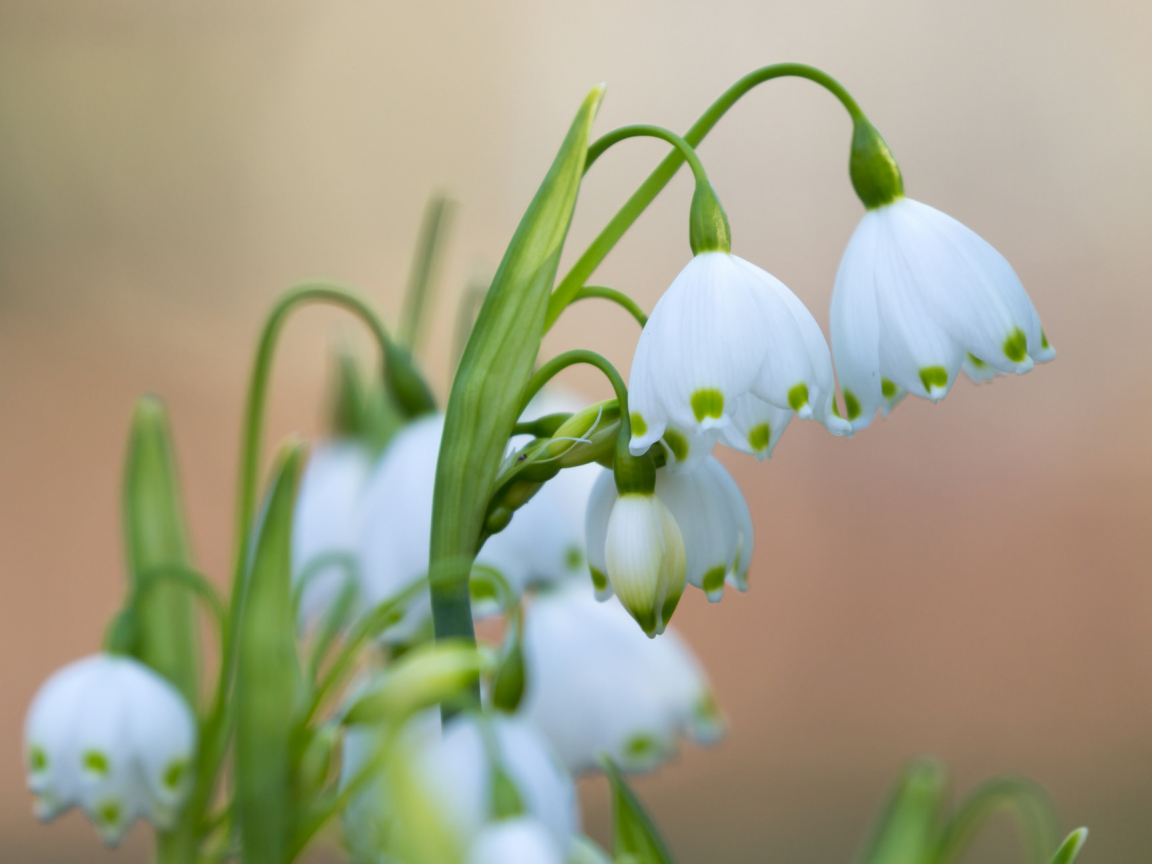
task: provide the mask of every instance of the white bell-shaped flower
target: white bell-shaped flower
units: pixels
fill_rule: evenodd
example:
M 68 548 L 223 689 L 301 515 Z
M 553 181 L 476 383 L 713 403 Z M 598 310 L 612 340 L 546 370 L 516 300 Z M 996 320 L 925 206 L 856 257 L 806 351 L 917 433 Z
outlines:
M 479 834 L 473 843 L 466 860 L 467 864 L 565 864 L 566 858 L 547 829 L 536 819 L 520 817 L 488 824 Z
M 679 601 L 685 583 L 686 563 L 684 540 L 675 518 L 656 494 L 630 493 L 613 498 L 606 521 L 601 512 L 587 514 L 588 527 L 597 529 L 605 523 L 604 537 L 588 533 L 589 544 L 603 545 L 603 560 L 608 584 L 648 637 L 655 637 L 663 632 Z M 605 482 L 602 475 L 596 482 L 601 488 L 600 495 L 595 488 L 591 499 L 598 502 L 605 500 L 601 485 Z M 608 482 L 615 484 L 612 472 L 608 471 Z M 598 553 L 590 562 L 600 563 Z
M 447 824 L 455 831 L 461 848 L 470 848 L 492 822 L 514 815 L 530 817 L 541 825 L 557 849 L 567 850 L 577 833 L 580 821 L 578 800 L 573 779 L 555 757 L 545 738 L 530 724 L 521 719 L 501 715 L 480 717 L 462 714 L 447 725 L 441 738 L 420 750 L 415 764 L 425 787 L 438 804 Z M 518 814 L 499 813 L 499 807 L 517 803 Z M 507 800 L 510 791 L 516 801 Z
M 642 332 L 634 356 L 629 384 L 629 404 L 632 426 L 631 452 L 638 456 L 663 437 L 670 423 L 695 433 L 730 426 L 741 396 L 751 393 L 781 410 L 792 410 L 803 418 L 815 417 L 837 435 L 851 431 L 847 423 L 836 416 L 833 408 L 834 386 L 831 358 L 823 334 L 809 311 L 782 282 L 749 262 L 727 252 L 705 252 L 695 256 L 661 297 Z
M 357 521 L 364 491 L 373 466 L 373 458 L 368 448 L 353 440 L 336 440 L 318 445 L 311 453 L 302 477 L 295 507 L 292 536 L 293 580 L 297 584 L 306 579 L 300 594 L 299 618 L 302 624 L 312 621 L 330 607 L 354 573 L 342 561 L 357 562 Z
M 573 581 L 536 596 L 526 610 L 523 636 L 526 688 L 518 713 L 542 731 L 572 773 L 598 769 L 600 755 L 609 755 L 624 771 L 649 771 L 675 754 L 679 736 L 687 734 L 700 743 L 713 743 L 724 729 L 705 674 L 685 643 L 671 627 L 657 640 L 646 639 L 618 601 L 597 602 L 586 582 Z
M 695 470 L 678 472 L 664 469 L 657 470 L 655 496 L 672 516 L 682 538 L 685 557 L 685 574 L 688 582 L 704 591 L 712 603 L 721 599 L 725 582 L 742 591 L 747 590 L 747 575 L 754 547 L 753 529 L 750 511 L 738 485 L 718 460 L 708 455 Z M 602 470 L 590 498 L 586 522 L 590 567 L 599 598 L 609 597 L 617 582 L 607 577 L 607 526 L 619 502 L 612 471 Z
M 963 224 L 928 205 L 901 196 L 892 202 L 868 210 L 850 240 L 836 276 L 830 315 L 832 350 L 845 401 L 847 419 L 856 430 L 869 424 L 878 409 L 889 411 L 906 392 L 935 401 L 945 396 L 962 368 L 977 382 L 1008 372 L 1024 373 L 1055 356 L 1034 308 L 1017 275 L 999 252 Z
M 140 815 L 160 828 L 171 827 L 189 791 L 197 734 L 195 718 L 181 695 L 170 683 L 143 664 L 128 657 L 100 654 L 77 661 L 54 673 L 39 689 L 26 716 L 24 737 L 29 790 L 36 796 L 36 816 L 47 821 L 75 804 L 81 806 L 95 824 L 106 844 L 115 845 Z

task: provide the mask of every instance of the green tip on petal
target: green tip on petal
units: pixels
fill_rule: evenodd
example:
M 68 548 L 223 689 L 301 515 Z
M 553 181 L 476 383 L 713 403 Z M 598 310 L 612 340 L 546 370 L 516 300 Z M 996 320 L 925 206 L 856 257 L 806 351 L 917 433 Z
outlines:
M 931 395 L 934 389 L 943 389 L 947 387 L 948 381 L 948 377 L 947 370 L 942 366 L 922 367 L 919 371 L 920 379 L 926 391 Z
M 48 758 L 46 752 L 40 747 L 34 746 L 29 749 L 28 760 L 30 770 L 34 772 L 41 772 L 47 769 L 48 765 Z
M 656 738 L 646 733 L 637 733 L 626 740 L 622 749 L 629 761 L 641 763 L 648 763 L 661 757 L 664 748 Z
M 721 392 L 712 388 L 697 390 L 690 396 L 690 402 L 696 421 L 702 423 L 707 419 L 718 419 L 722 416 L 724 405 L 724 398 Z
M 748 433 L 747 438 L 749 445 L 754 451 L 758 452 L 767 448 L 771 439 L 771 428 L 769 423 L 761 423 L 751 428 Z
M 709 593 L 718 590 L 722 590 L 726 574 L 726 567 L 722 565 L 710 569 L 704 574 L 701 584 L 704 591 Z
M 689 451 L 689 447 L 687 439 L 678 431 L 671 429 L 666 429 L 663 440 L 671 451 L 676 460 L 682 462 L 687 458 Z
M 85 770 L 101 776 L 106 775 L 109 771 L 109 762 L 107 756 L 101 752 L 92 750 L 83 754 L 82 759 L 82 764 Z
M 793 410 L 799 412 L 804 406 L 808 404 L 809 396 L 809 392 L 806 383 L 801 382 L 789 390 L 788 395 L 789 404 Z
M 885 399 L 892 400 L 896 395 L 898 389 L 894 382 L 886 378 L 881 378 L 881 391 Z
M 1043 329 L 1041 331 L 1041 348 L 1046 350 L 1050 348 L 1050 345 L 1048 341 L 1045 333 Z
M 631 412 L 630 417 L 631 431 L 634 436 L 643 436 L 648 430 L 647 424 L 642 415 L 638 412 Z
M 987 364 L 979 358 L 969 352 L 967 354 L 968 359 L 973 366 L 978 369 L 986 368 Z
M 1014 363 L 1022 363 L 1025 359 L 1027 355 L 1027 348 L 1026 335 L 1020 328 L 1016 328 L 1013 332 L 1005 341 L 1003 345 L 1003 350 L 1006 357 Z
M 596 567 L 590 567 L 591 578 L 594 586 L 599 592 L 607 589 L 610 584 L 606 575 Z
M 859 400 L 851 390 L 844 388 L 843 393 L 846 408 L 847 418 L 851 422 L 861 415 L 861 408 Z

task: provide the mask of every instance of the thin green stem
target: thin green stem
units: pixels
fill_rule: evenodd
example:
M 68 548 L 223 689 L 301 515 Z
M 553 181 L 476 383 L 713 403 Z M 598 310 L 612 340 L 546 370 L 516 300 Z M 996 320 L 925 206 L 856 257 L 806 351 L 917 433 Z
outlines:
M 688 162 L 697 183 L 706 185 L 709 181 L 702 164 L 693 147 L 685 139 L 665 128 L 646 124 L 637 124 L 618 128 L 602 136 L 589 146 L 584 167 L 585 174 L 603 153 L 616 144 L 628 139 L 638 137 L 651 137 L 660 139 L 672 144 L 684 160 Z
M 453 209 L 453 202 L 442 194 L 436 194 L 428 202 L 422 224 L 412 269 L 404 299 L 398 336 L 399 342 L 414 351 L 419 347 L 419 342 L 424 330 L 422 324 L 436 288 L 437 280 Z
M 565 308 L 619 240 L 673 177 L 685 160 L 683 153 L 677 148 L 666 157 L 633 194 L 596 238 L 556 288 L 550 300 L 545 323 L 545 331 L 551 327 Z M 716 124 L 737 101 L 759 84 L 781 77 L 798 77 L 813 81 L 831 92 L 843 105 L 854 121 L 864 116 L 858 105 L 845 88 L 830 76 L 815 67 L 794 63 L 782 63 L 763 67 L 741 78 L 719 97 L 682 137 L 691 147 L 696 148 Z
M 642 328 L 646 325 L 648 318 L 636 301 L 623 292 L 604 286 L 581 286 L 570 302 L 574 303 L 584 299 L 595 298 L 608 300 L 620 306 L 630 313 Z
M 536 371 L 528 381 L 521 399 L 521 412 L 525 409 L 533 397 L 554 377 L 569 366 L 580 364 L 587 364 L 596 367 L 607 377 L 615 392 L 620 408 L 622 424 L 627 424 L 627 388 L 617 370 L 608 360 L 598 353 L 582 349 L 562 353 L 548 361 Z
M 227 611 L 218 592 L 204 575 L 192 569 L 178 565 L 162 565 L 143 571 L 140 575 L 140 581 L 135 593 L 135 600 L 139 600 L 156 585 L 165 581 L 174 582 L 190 590 L 202 601 L 210 612 L 217 627 L 218 636 L 223 639 L 227 617 Z

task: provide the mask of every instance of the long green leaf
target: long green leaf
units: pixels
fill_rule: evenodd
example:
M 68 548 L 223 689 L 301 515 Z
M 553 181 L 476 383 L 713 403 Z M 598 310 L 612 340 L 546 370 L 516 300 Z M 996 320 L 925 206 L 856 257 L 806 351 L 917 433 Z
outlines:
M 605 758 L 602 763 L 611 788 L 613 856 L 616 861 L 626 860 L 638 864 L 670 864 L 673 860 L 653 821 L 616 766 L 610 759 Z
M 939 822 L 947 790 L 947 775 L 942 765 L 932 759 L 923 759 L 913 763 L 905 769 L 891 792 L 887 805 L 875 827 L 862 859 L 863 864 L 930 864 L 938 848 Z
M 242 609 L 233 612 L 242 616 L 237 648 L 237 668 L 234 699 L 236 712 L 235 773 L 235 807 L 246 864 L 286 864 L 297 814 L 292 781 L 293 722 L 302 690 L 302 676 L 296 651 L 291 582 L 290 536 L 297 484 L 305 452 L 301 445 L 288 445 L 280 455 L 266 503 L 256 527 Z
M 161 399 L 150 395 L 141 398 L 135 405 L 125 467 L 122 504 L 126 563 L 133 585 L 138 587 L 148 572 L 165 567 L 189 568 L 193 565 L 167 413 Z M 143 594 L 138 610 L 140 658 L 174 684 L 194 707 L 197 701 L 198 663 L 197 635 L 192 596 L 182 585 L 169 583 L 152 586 Z
M 520 395 L 530 376 L 542 338 L 545 312 L 580 186 L 590 128 L 604 91 L 599 86 L 586 97 L 547 175 L 514 234 L 485 299 L 461 359 L 451 390 L 435 484 L 430 562 L 436 635 L 474 638 L 468 598 L 468 578 L 501 457 L 520 410 Z
M 1051 864 L 1074 864 L 1088 836 L 1088 828 L 1081 827 L 1070 834 L 1061 845 L 1051 860 Z
M 977 834 L 991 817 L 1002 811 L 1014 816 L 1019 827 L 1029 864 L 1045 864 L 1058 837 L 1054 808 L 1048 796 L 1038 784 L 1024 778 L 1004 777 L 990 780 L 975 790 L 964 802 L 949 821 L 942 834 L 936 864 L 951 864 L 958 861 Z

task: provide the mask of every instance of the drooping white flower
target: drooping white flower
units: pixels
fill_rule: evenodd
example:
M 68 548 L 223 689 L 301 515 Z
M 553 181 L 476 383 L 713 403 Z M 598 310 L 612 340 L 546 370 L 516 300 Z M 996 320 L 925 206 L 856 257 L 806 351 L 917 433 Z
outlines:
M 196 745 L 196 723 L 188 704 L 170 683 L 143 664 L 128 657 L 99 654 L 71 663 L 52 675 L 39 689 L 26 716 L 24 735 L 28 786 L 36 798 L 35 813 L 45 821 L 77 804 L 85 810 L 108 845 L 115 845 L 140 815 L 160 828 L 171 827 L 191 786 L 191 767 Z
M 850 431 L 849 425 L 833 413 L 834 387 L 831 358 L 819 325 L 798 298 L 779 280 L 749 262 L 723 251 L 696 254 L 660 299 L 641 334 L 633 361 L 629 385 L 629 405 L 632 424 L 631 452 L 638 456 L 663 437 L 670 423 L 695 433 L 730 426 L 740 398 L 749 393 L 781 410 L 793 410 L 802 418 L 814 417 L 837 435 Z
M 523 643 L 527 687 L 518 713 L 542 730 L 572 773 L 597 769 L 601 753 L 609 756 L 625 771 L 652 770 L 675 753 L 679 736 L 686 733 L 700 743 L 713 743 L 722 732 L 722 722 L 704 672 L 685 643 L 671 627 L 657 640 L 646 639 L 617 600 L 598 604 L 586 582 L 573 581 L 536 596 L 526 610 Z
M 416 765 L 420 777 L 463 848 L 470 848 L 492 822 L 513 816 L 527 816 L 538 822 L 558 849 L 567 850 L 579 828 L 579 806 L 573 779 L 555 758 L 546 740 L 526 721 L 504 715 L 485 717 L 462 715 L 454 719 L 445 729 L 440 739 L 427 745 L 418 755 Z M 499 807 L 517 804 L 519 813 L 499 813 Z
M 604 536 L 588 534 L 589 546 L 597 545 L 597 554 L 588 560 L 599 564 L 601 547 L 608 584 L 645 633 L 653 638 L 663 632 L 681 596 L 685 582 L 686 557 L 683 537 L 674 516 L 655 494 L 629 493 L 613 498 L 606 520 L 602 512 L 592 513 L 591 504 L 587 518 L 589 529 L 605 528 Z M 592 500 L 598 502 L 607 501 L 602 485 L 605 481 L 603 475 L 597 481 L 598 490 L 594 489 Z M 615 492 L 613 472 L 607 471 L 608 481 Z
M 332 605 L 355 570 L 350 571 L 340 560 L 356 562 L 357 552 L 356 526 L 363 494 L 373 466 L 373 458 L 368 448 L 354 440 L 337 440 L 319 445 L 312 450 L 302 477 L 295 507 L 292 536 L 293 579 L 296 584 L 306 580 L 301 592 L 299 615 L 302 624 L 313 620 Z
M 1008 372 L 1024 373 L 1055 356 L 1032 304 L 1018 277 L 1003 256 L 970 229 L 935 208 L 900 196 L 890 203 L 868 210 L 850 240 L 836 276 L 830 315 L 832 349 L 846 404 L 847 419 L 856 430 L 869 424 L 878 409 L 889 410 L 906 392 L 936 401 L 945 396 L 962 368 L 977 382 Z
M 479 834 L 473 843 L 467 857 L 467 864 L 564 864 L 566 858 L 547 829 L 535 819 L 520 817 L 488 824 Z
M 753 551 L 753 530 L 750 512 L 738 485 L 719 461 L 708 455 L 694 471 L 657 470 L 655 496 L 672 516 L 683 540 L 686 580 L 705 592 L 711 602 L 719 601 L 725 582 L 742 591 L 747 590 L 747 575 Z M 609 597 L 616 585 L 607 568 L 607 526 L 619 502 L 612 472 L 604 469 L 594 486 L 588 509 L 586 525 L 590 564 L 599 599 Z

